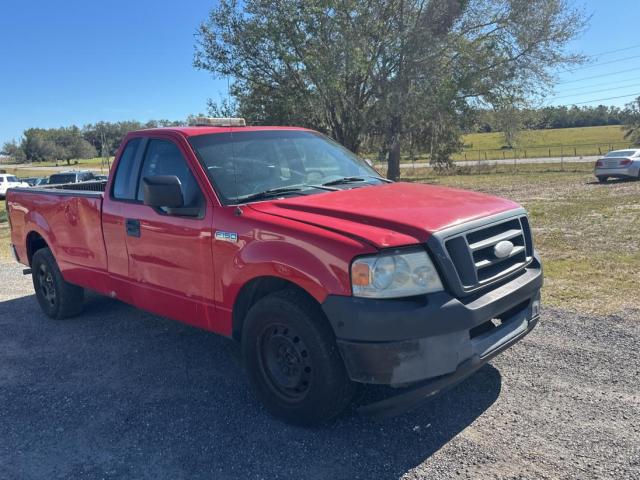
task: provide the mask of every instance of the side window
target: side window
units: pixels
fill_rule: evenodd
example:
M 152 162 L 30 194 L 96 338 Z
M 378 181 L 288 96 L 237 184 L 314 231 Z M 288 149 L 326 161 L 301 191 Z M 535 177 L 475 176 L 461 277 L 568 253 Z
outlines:
M 142 139 L 138 138 L 134 138 L 128 142 L 120 158 L 114 180 L 113 197 L 117 199 L 128 200 L 134 200 L 136 197 L 137 175 L 137 171 L 135 171 L 135 162 L 136 154 Z
M 199 186 L 186 161 L 176 144 L 170 141 L 152 139 L 148 143 L 141 171 L 140 180 L 138 187 L 137 198 L 139 201 L 143 201 L 143 179 L 150 176 L 167 175 L 177 176 L 180 181 L 182 188 L 184 199 L 184 209 L 174 209 L 168 213 L 177 214 L 194 215 L 194 209 L 198 210 L 204 204 L 204 198 L 200 190 Z

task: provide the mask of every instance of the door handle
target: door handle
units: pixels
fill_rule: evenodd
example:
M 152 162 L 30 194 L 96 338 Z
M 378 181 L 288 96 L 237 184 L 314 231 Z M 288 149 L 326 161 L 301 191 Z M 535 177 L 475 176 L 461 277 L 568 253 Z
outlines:
M 128 236 L 137 237 L 139 238 L 141 236 L 140 227 L 140 221 L 135 219 L 126 219 L 125 226 L 126 224 L 126 232 Z

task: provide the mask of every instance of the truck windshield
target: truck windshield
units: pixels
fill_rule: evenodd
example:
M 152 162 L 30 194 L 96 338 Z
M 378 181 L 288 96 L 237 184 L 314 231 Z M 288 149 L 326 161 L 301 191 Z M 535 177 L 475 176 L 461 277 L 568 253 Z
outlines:
M 224 204 L 231 204 L 277 196 L 270 194 L 295 195 L 314 193 L 346 187 L 360 186 L 384 182 L 377 172 L 364 161 L 332 140 L 316 132 L 283 129 L 212 134 L 191 137 L 189 140 Z M 334 186 L 320 188 L 328 183 Z

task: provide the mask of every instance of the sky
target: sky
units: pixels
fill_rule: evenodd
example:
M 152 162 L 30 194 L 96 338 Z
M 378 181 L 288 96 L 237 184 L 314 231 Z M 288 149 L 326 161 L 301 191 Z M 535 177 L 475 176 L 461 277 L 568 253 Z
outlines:
M 2 0 L 0 7 L 0 143 L 20 136 L 22 131 L 30 127 L 50 128 L 75 124 L 80 126 L 101 120 L 109 121 L 162 119 L 181 120 L 194 113 L 206 112 L 206 99 L 226 97 L 227 80 L 213 78 L 210 73 L 194 69 L 192 65 L 196 29 L 215 5 L 214 0 L 99 0 Z M 585 32 L 568 46 L 571 51 L 589 55 L 591 64 L 581 66 L 577 71 L 560 73 L 555 97 L 548 101 L 552 104 L 574 103 L 624 105 L 640 93 L 640 40 L 638 22 L 640 15 L 640 0 L 571 0 L 593 17 Z M 608 98 L 627 95 L 623 98 Z

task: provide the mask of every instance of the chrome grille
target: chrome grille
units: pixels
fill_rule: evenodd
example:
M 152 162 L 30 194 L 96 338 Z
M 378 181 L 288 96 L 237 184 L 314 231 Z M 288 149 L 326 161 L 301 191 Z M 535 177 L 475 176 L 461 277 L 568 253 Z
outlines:
M 531 234 L 527 216 L 510 217 L 504 220 L 464 231 L 444 239 L 444 246 L 447 254 L 452 262 L 463 291 L 468 292 L 498 280 L 525 267 L 532 261 L 533 249 Z M 511 242 L 513 248 L 502 256 L 496 254 L 496 245 L 505 241 Z

